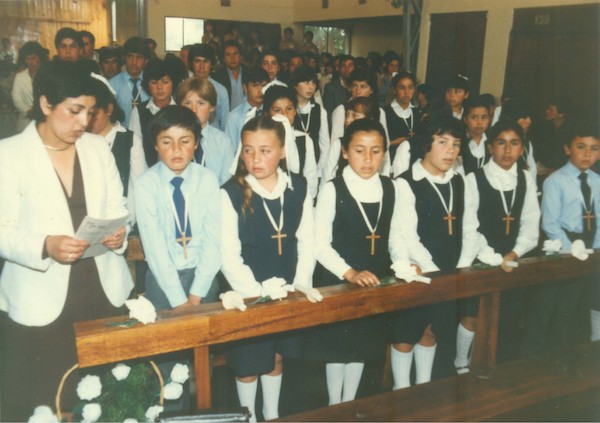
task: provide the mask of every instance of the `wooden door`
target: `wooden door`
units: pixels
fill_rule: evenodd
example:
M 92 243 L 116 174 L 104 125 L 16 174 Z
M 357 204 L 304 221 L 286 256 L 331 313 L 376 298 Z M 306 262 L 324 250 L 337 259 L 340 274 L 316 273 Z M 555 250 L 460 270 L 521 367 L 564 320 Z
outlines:
M 505 79 L 504 91 L 513 96 L 522 96 L 532 99 L 536 117 L 541 118 L 548 99 L 553 96 L 566 96 L 572 106 L 572 116 L 581 115 L 598 116 L 598 42 L 599 38 L 598 21 L 600 4 L 543 8 L 521 9 L 515 10 L 513 29 L 511 34 Z
M 432 14 L 431 20 L 426 79 L 427 83 L 433 85 L 437 92 L 441 94 L 448 80 L 458 74 L 468 77 L 471 93 L 479 94 L 487 18 L 487 12 L 471 12 L 464 13 Z

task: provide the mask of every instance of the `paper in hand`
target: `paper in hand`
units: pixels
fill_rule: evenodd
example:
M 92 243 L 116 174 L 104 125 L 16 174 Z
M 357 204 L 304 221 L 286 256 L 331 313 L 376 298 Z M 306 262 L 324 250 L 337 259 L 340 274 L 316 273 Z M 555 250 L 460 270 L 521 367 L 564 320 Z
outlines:
M 85 251 L 81 258 L 95 257 L 104 253 L 109 249 L 102 244 L 102 242 L 105 238 L 114 234 L 120 228 L 124 226 L 128 218 L 128 214 L 122 217 L 114 219 L 99 219 L 86 216 L 83 220 L 75 235 L 75 238 L 88 241 L 90 245 Z

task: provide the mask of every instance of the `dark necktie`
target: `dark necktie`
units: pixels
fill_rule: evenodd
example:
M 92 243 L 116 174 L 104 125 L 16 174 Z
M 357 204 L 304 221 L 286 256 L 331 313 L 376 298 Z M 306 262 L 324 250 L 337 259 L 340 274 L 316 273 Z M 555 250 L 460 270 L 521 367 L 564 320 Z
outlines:
M 591 210 L 591 189 L 587 182 L 588 174 L 583 172 L 579 174 L 579 178 L 581 182 L 581 191 L 583 196 L 586 209 L 589 211 Z
M 201 144 L 199 140 L 198 142 L 198 145 L 195 154 L 195 159 L 196 163 L 201 164 L 202 164 L 202 162 L 204 155 L 203 149 Z
M 133 84 L 132 93 L 132 106 L 133 108 L 137 107 L 138 103 L 139 91 L 137 85 L 138 80 L 139 82 L 139 78 L 130 78 L 130 80 Z
M 187 244 L 187 240 L 184 244 L 182 233 L 184 231 L 186 237 L 191 237 L 191 229 L 189 223 L 186 226 L 185 205 L 185 200 L 183 194 L 181 190 L 181 185 L 183 181 L 182 177 L 177 176 L 172 179 L 171 183 L 174 187 L 173 196 L 173 200 L 177 214 L 177 218 L 179 222 L 179 227 L 176 222 L 175 226 L 176 230 L 176 238 L 181 245 Z M 181 233 L 179 229 L 179 228 L 181 228 Z

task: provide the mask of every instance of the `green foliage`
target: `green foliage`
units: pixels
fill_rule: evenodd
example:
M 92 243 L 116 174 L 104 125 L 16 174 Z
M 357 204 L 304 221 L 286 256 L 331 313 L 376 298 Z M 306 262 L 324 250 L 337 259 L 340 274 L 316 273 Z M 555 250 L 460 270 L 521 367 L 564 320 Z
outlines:
M 110 367 L 102 377 L 102 394 L 92 402 L 96 402 L 100 404 L 102 412 L 99 422 L 122 422 L 128 418 L 133 418 L 141 422 L 146 421 L 146 411 L 151 406 L 159 404 L 160 396 L 160 385 L 157 374 L 153 370 L 151 366 L 146 362 L 138 362 L 137 364 L 127 363 L 131 365 L 131 371 L 126 379 L 119 381 L 113 376 Z M 80 414 L 82 407 L 77 406 L 78 410 L 73 410 L 75 415 Z

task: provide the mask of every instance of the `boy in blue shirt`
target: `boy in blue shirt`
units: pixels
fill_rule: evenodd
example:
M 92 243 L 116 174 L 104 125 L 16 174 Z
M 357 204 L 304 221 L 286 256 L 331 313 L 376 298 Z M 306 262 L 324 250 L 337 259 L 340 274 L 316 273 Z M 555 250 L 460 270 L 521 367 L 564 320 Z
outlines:
M 563 250 L 570 250 L 573 242 L 581 239 L 587 248 L 600 248 L 600 223 L 595 213 L 600 206 L 600 176 L 591 170 L 600 155 L 600 134 L 596 123 L 579 124 L 570 143 L 564 146 L 565 153 L 569 158 L 569 162 L 546 179 L 543 189 L 542 208 L 542 228 L 550 240 L 560 240 Z M 568 345 L 572 314 L 574 313 L 583 288 L 581 283 L 546 285 L 539 291 L 532 305 L 532 314 L 529 319 L 528 334 L 523 349 L 528 353 L 542 351 L 551 315 L 556 315 L 555 321 L 558 327 L 553 332 L 557 338 L 557 347 L 562 349 Z M 592 340 L 600 340 L 600 289 L 598 281 L 593 281 L 592 286 L 591 304 Z
M 160 110 L 151 122 L 149 130 L 160 160 L 138 179 L 136 186 L 135 201 L 140 235 L 149 270 L 146 274 L 145 295 L 158 310 L 195 305 L 218 300 L 218 285 L 214 279 L 221 265 L 220 242 L 220 205 L 219 186 L 215 175 L 204 167 L 196 163 L 191 163 L 198 145 L 199 131 L 194 113 L 187 108 L 173 105 Z

